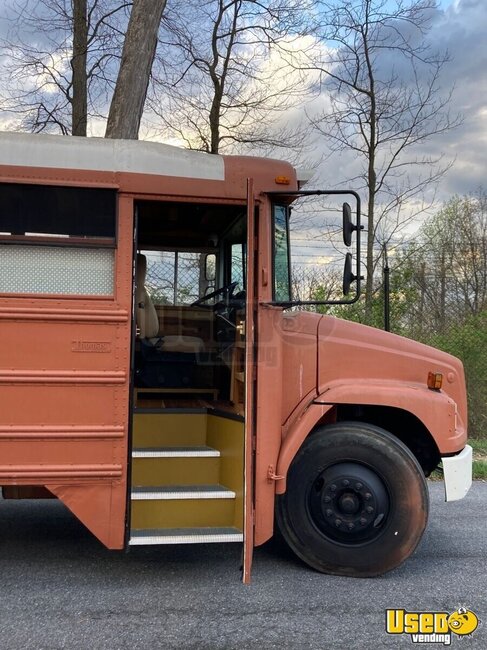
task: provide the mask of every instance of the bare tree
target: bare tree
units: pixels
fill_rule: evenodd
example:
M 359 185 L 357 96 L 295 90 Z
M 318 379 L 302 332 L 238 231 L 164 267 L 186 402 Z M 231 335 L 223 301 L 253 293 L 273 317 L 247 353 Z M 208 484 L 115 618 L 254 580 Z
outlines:
M 1 52 L 4 56 L 4 75 L 9 81 L 4 86 L 3 107 L 16 116 L 18 126 L 22 129 L 38 132 L 46 130 L 76 135 L 87 135 L 89 116 L 103 119 L 110 105 L 106 137 L 137 137 L 147 91 L 147 87 L 157 42 L 157 35 L 166 0 L 116 0 L 12 0 L 9 17 L 11 24 L 10 36 L 1 45 Z M 127 12 L 131 8 L 131 12 L 127 27 Z
M 15 0 L 8 9 L 7 15 L 10 25 L 8 37 L 0 44 L 0 51 L 3 55 L 3 108 L 14 116 L 16 124 L 22 129 L 36 132 L 47 131 L 86 136 L 89 117 L 98 117 L 105 113 L 108 97 L 113 87 L 126 23 L 126 11 L 131 5 L 130 1 L 98 0 Z
M 157 45 L 157 37 L 162 15 L 166 4 L 166 0 L 133 0 L 133 5 L 123 47 L 121 63 L 117 80 L 109 111 L 105 137 L 116 138 L 137 139 L 145 103 L 150 76 Z
M 366 263 L 365 318 L 367 322 L 371 320 L 374 285 L 374 271 L 377 263 L 376 244 L 382 245 L 398 233 L 408 219 L 416 218 L 428 204 L 425 194 L 447 169 L 439 157 L 417 154 L 418 149 L 430 138 L 451 129 L 459 120 L 450 116 L 448 109 L 451 95 L 442 96 L 439 81 L 440 74 L 448 59 L 447 55 L 431 52 L 425 41 L 436 0 L 358 0 L 353 3 L 343 0 L 331 3 L 324 0 L 320 2 L 323 25 L 321 36 L 323 46 L 318 54 L 308 52 L 307 69 L 320 72 L 322 93 L 329 99 L 330 108 L 311 118 L 316 131 L 325 136 L 332 154 L 350 152 L 361 168 L 354 180 L 360 180 L 367 193 L 366 211 L 367 237 Z
M 297 39 L 297 33 L 303 31 L 308 8 L 307 3 L 296 0 L 274 0 L 258 2 L 247 0 L 211 0 L 206 3 L 190 0 L 173 4 L 164 19 L 160 38 L 162 45 L 158 69 L 154 74 L 154 95 L 151 101 L 152 110 L 163 124 L 161 133 L 164 137 L 177 139 L 189 147 L 213 153 L 237 148 L 258 147 L 261 152 L 288 146 L 294 147 L 303 143 L 303 136 L 295 124 L 278 127 L 279 116 L 296 106 L 308 92 L 309 82 L 302 73 L 291 69 L 280 56 L 278 45 L 286 40 L 289 49 Z

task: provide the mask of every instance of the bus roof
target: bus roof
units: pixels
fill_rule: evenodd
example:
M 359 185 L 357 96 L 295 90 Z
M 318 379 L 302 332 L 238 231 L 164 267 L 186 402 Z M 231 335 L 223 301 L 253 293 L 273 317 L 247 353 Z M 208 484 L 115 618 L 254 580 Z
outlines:
M 0 165 L 60 169 L 85 170 L 111 172 L 126 172 L 181 177 L 208 180 L 224 180 L 224 161 L 221 156 L 183 149 L 160 143 L 142 141 L 54 135 L 13 133 L 0 132 Z

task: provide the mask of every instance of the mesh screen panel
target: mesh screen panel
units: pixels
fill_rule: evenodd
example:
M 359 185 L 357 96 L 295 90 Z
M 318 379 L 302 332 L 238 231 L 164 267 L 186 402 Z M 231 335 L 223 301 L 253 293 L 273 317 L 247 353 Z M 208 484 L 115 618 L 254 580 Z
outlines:
M 76 295 L 112 295 L 114 286 L 114 249 L 98 249 L 48 246 L 2 245 L 0 249 L 0 293 L 53 294 Z

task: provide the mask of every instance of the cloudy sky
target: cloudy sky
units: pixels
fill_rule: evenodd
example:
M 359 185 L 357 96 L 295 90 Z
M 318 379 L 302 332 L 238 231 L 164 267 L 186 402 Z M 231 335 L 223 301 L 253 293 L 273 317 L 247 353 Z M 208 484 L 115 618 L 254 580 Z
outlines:
M 452 60 L 445 66 L 441 83 L 446 94 L 454 86 L 452 112 L 462 114 L 463 124 L 453 131 L 429 140 L 423 152 L 432 155 L 443 153 L 448 160 L 456 159 L 454 165 L 441 182 L 437 198 L 444 200 L 455 193 L 475 192 L 481 186 L 487 189 L 486 175 L 487 167 L 487 0 L 440 0 L 440 10 L 435 16 L 430 34 L 428 38 L 434 48 L 442 49 L 447 48 Z M 345 161 L 342 166 L 335 161 L 332 168 L 333 176 L 343 182 L 347 174 L 347 166 Z M 12 0 L 0 0 L 0 35 L 5 29 L 5 13 Z M 7 123 L 0 110 L 0 126 L 4 128 Z M 324 172 L 327 177 L 332 173 L 325 163 Z M 333 184 L 327 181 L 328 186 Z
M 474 193 L 481 187 L 487 189 L 487 0 L 440 0 L 440 11 L 435 14 L 427 39 L 433 50 L 449 52 L 450 60 L 445 64 L 440 81 L 440 91 L 446 95 L 453 90 L 450 115 L 460 117 L 461 125 L 449 132 L 433 137 L 414 152 L 419 156 L 443 157 L 444 162 L 454 161 L 452 167 L 441 180 L 437 189 L 435 205 L 450 198 L 454 194 Z M 330 187 L 332 176 L 344 179 L 353 175 L 349 170 L 359 163 L 349 157 L 335 155 L 327 162 L 322 163 L 319 179 Z
M 463 117 L 463 125 L 448 134 L 440 136 L 429 144 L 432 151 L 443 152 L 448 156 L 456 159 L 455 164 L 442 183 L 441 192 L 443 196 L 455 193 L 471 192 L 482 186 L 487 189 L 487 33 L 487 0 L 442 0 L 443 13 L 435 20 L 430 36 L 434 45 L 448 49 L 451 59 L 445 68 L 442 81 L 445 91 L 454 86 L 453 102 L 452 109 L 461 113 Z

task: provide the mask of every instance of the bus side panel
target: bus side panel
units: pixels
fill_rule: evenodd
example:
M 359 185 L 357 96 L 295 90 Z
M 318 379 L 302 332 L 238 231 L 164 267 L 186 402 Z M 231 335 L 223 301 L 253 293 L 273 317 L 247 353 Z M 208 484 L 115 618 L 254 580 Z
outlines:
M 115 255 L 114 297 L 32 296 L 0 295 L 0 321 L 2 334 L 0 345 L 0 486 L 44 486 L 63 501 L 82 522 L 109 548 L 122 548 L 124 544 L 128 445 L 131 316 L 132 306 L 132 251 L 133 223 L 132 200 L 123 198 L 119 202 L 118 240 Z

